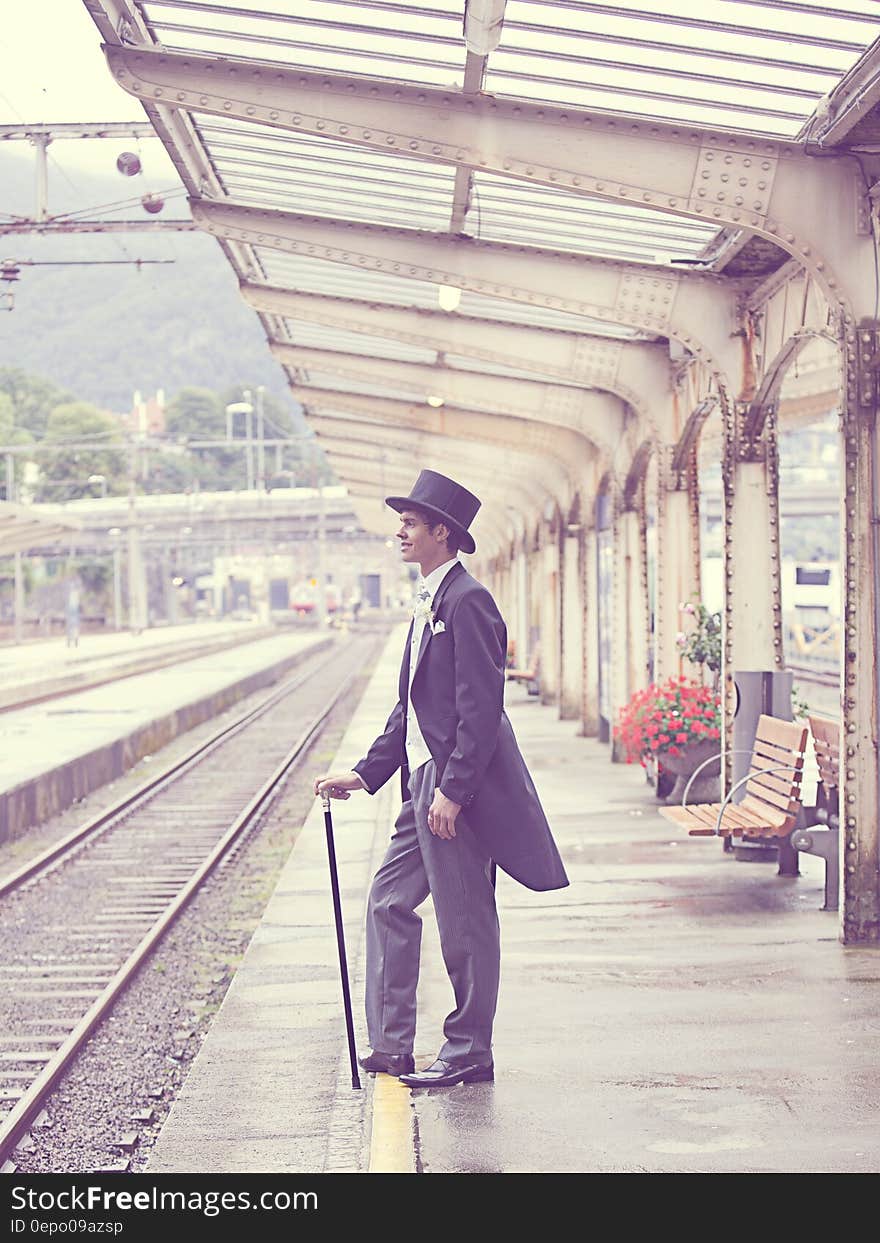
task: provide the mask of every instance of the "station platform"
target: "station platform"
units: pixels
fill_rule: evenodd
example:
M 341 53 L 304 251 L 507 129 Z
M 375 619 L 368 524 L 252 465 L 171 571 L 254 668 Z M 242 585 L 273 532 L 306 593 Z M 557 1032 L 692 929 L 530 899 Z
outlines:
M 800 878 L 779 878 L 775 865 L 737 861 L 715 841 L 674 837 L 639 767 L 609 764 L 607 747 L 577 735 L 577 727 L 514 686 L 508 693 L 508 712 L 553 828 L 572 883 L 565 891 L 532 893 L 498 872 L 503 970 L 494 1042 L 495 1083 L 411 1092 L 392 1077 L 363 1075 L 363 1092 L 351 1090 L 320 800 L 305 822 L 249 948 L 153 1149 L 147 1172 L 876 1172 L 880 1165 L 880 1072 L 876 1059 L 880 952 L 842 947 L 835 913 L 823 912 L 822 861 L 802 855 Z M 363 1010 L 363 921 L 370 876 L 381 861 L 400 802 L 394 779 L 373 797 L 360 793 L 332 804 L 359 1049 L 367 1048 Z M 403 630 L 395 630 L 330 768 L 351 767 L 381 730 L 395 694 Z M 429 1065 L 442 1042 L 442 1021 L 453 1004 L 428 901 L 425 905 L 416 1064 Z
M 163 665 L 119 682 L 113 678 L 89 689 L 5 712 L 0 719 L 0 842 L 19 836 L 91 791 L 120 776 L 145 756 L 153 754 L 178 735 L 212 717 L 246 695 L 271 684 L 311 652 L 335 642 L 333 635 L 285 631 L 252 641 L 249 630 L 212 650 L 207 636 L 202 636 L 202 652 L 207 645 L 209 654 L 195 655 L 200 645 L 157 645 L 165 653 Z M 116 650 L 125 651 L 124 642 Z
M 6 710 L 59 694 L 86 688 L 142 672 L 195 655 L 203 655 L 275 634 L 274 627 L 254 621 L 223 620 L 146 628 L 138 634 L 128 631 L 81 635 L 77 647 L 69 647 L 64 637 L 34 640 L 18 645 L 0 645 L 0 710 Z

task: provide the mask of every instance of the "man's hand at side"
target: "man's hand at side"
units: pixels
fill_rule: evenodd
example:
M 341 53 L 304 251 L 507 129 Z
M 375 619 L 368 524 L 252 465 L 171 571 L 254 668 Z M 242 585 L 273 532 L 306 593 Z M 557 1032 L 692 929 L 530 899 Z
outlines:
M 359 774 L 353 771 L 334 773 L 315 778 L 314 785 L 314 792 L 317 797 L 327 793 L 330 797 L 344 800 L 349 798 L 352 790 L 367 788 Z
M 433 834 L 447 840 L 455 837 L 455 821 L 461 809 L 461 805 L 452 801 L 437 787 L 428 815 L 428 827 Z

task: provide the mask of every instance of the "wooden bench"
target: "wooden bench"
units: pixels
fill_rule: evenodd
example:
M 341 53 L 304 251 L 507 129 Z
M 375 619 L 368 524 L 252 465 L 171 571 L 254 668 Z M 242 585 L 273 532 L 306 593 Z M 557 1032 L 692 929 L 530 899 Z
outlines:
M 839 834 L 840 736 L 840 722 L 834 719 L 810 714 L 808 718 L 819 772 L 816 803 L 813 807 L 803 809 L 817 822 L 795 830 L 792 834 L 791 843 L 796 850 L 822 857 L 825 861 L 825 910 L 837 910 L 839 889 Z
M 506 681 L 521 682 L 526 682 L 529 695 L 536 695 L 540 693 L 539 679 L 540 675 L 540 645 L 538 642 L 533 650 L 529 669 L 516 669 L 508 668 L 505 672 Z
M 794 829 L 800 805 L 800 790 L 808 730 L 805 726 L 762 714 L 759 718 L 748 774 L 735 783 L 722 803 L 660 807 L 661 815 L 688 831 L 689 835 L 755 838 L 785 838 Z M 745 796 L 740 803 L 732 804 L 732 796 L 745 785 Z

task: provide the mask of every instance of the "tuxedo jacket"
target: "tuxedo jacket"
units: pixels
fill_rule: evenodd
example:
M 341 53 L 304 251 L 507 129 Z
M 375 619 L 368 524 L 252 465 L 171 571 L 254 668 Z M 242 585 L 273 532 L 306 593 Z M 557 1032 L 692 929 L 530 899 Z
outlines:
M 503 706 L 507 644 L 506 626 L 489 591 L 459 563 L 450 570 L 435 593 L 432 605 L 436 634 L 425 624 L 410 688 L 411 624 L 399 677 L 399 699 L 382 733 L 355 768 L 373 794 L 400 769 L 402 797 L 409 798 L 405 743 L 409 693 L 424 739 L 434 761 L 439 789 L 462 808 L 461 814 L 495 862 L 512 877 L 532 890 L 563 888 L 569 882 L 540 802 Z

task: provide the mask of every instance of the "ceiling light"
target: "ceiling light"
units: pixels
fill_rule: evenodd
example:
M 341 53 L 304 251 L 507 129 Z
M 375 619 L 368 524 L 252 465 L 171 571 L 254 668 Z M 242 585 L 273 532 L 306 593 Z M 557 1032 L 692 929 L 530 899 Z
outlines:
M 444 398 L 438 395 L 431 394 L 427 396 L 427 404 L 433 408 L 441 408 L 444 404 Z
M 458 287 L 443 285 L 438 285 L 438 299 L 441 309 L 448 312 L 454 311 L 458 308 L 461 298 L 461 291 Z

